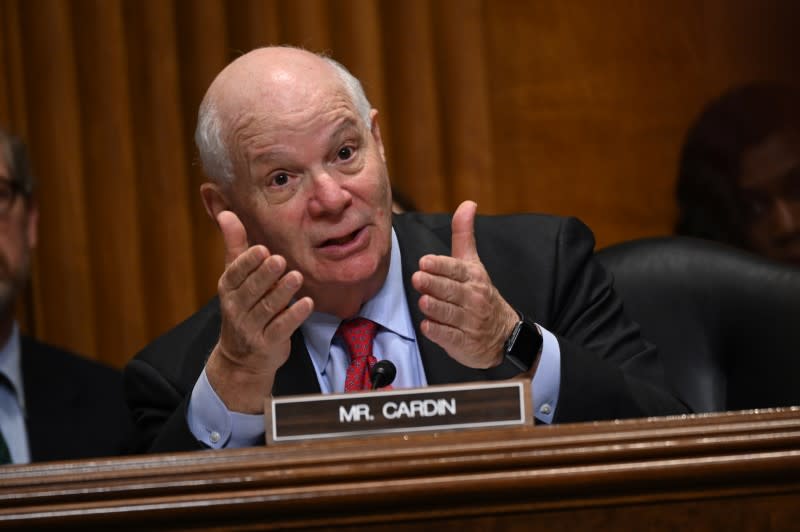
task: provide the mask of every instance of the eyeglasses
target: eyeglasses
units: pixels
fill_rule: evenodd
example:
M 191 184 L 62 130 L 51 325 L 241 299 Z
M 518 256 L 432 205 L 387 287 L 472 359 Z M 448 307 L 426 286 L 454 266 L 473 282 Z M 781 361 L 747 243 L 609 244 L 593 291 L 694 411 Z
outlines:
M 21 184 L 16 181 L 5 179 L 0 179 L 0 216 L 6 215 L 11 209 L 18 196 L 20 195 L 27 196 L 26 192 Z

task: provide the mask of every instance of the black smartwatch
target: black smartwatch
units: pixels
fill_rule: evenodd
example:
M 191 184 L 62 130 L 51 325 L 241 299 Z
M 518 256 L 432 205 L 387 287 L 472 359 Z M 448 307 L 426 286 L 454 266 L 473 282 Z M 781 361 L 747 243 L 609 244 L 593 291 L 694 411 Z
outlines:
M 542 345 L 543 340 L 537 326 L 517 311 L 520 317 L 511 334 L 506 341 L 504 345 L 504 359 L 509 361 L 511 364 L 524 373 L 530 370 L 537 358 Z

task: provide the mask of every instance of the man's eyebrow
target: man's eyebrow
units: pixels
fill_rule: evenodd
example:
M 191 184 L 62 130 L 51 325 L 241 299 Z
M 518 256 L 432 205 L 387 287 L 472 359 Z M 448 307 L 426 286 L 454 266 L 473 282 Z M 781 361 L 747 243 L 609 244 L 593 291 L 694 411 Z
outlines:
M 344 134 L 350 130 L 355 130 L 360 133 L 358 123 L 355 119 L 351 118 L 344 119 L 332 133 L 330 137 L 332 139 L 336 139 Z
M 274 149 L 270 149 L 258 155 L 254 160 L 255 162 L 262 163 L 270 162 L 288 156 L 289 151 L 278 148 Z
M 356 131 L 360 136 L 361 132 L 359 125 L 359 121 L 349 117 L 342 120 L 336 128 L 332 132 L 329 138 L 334 141 L 338 141 L 342 136 L 352 131 Z M 267 163 L 287 157 L 291 157 L 291 151 L 277 147 L 268 149 L 254 158 L 254 162 L 261 163 Z

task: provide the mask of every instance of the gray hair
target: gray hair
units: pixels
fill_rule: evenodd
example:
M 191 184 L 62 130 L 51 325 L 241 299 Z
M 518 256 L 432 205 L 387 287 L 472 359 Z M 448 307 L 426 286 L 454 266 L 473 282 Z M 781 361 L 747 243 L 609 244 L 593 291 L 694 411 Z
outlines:
M 205 98 L 201 104 L 198 113 L 198 120 L 195 132 L 195 140 L 203 167 L 207 175 L 213 180 L 221 184 L 230 184 L 234 178 L 233 165 L 229 148 L 224 137 L 223 121 L 215 101 L 211 98 Z M 348 71 L 342 64 L 327 56 L 318 56 L 333 67 L 352 102 L 365 127 L 370 128 L 370 117 L 371 105 L 359 80 Z
M 24 196 L 29 197 L 33 192 L 35 182 L 27 152 L 25 145 L 21 139 L 0 128 L 0 154 L 6 162 L 10 175 L 10 179 L 14 182 L 18 183 Z

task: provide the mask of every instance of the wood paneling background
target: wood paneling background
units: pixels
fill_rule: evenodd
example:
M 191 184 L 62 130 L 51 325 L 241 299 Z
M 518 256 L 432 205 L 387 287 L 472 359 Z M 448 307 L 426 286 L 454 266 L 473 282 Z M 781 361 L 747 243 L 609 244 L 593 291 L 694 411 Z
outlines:
M 264 44 L 287 43 L 330 53 L 362 79 L 370 99 L 379 110 L 393 182 L 424 210 L 452 210 L 463 198 L 477 199 L 482 214 L 532 210 L 577 215 L 594 228 L 600 246 L 641 236 L 669 233 L 674 219 L 673 187 L 682 136 L 704 103 L 730 86 L 753 79 L 799 80 L 800 43 L 795 34 L 800 9 L 794 0 L 527 0 L 0 0 L 0 122 L 27 140 L 40 186 L 41 230 L 30 293 L 21 315 L 25 329 L 43 339 L 120 367 L 144 344 L 182 319 L 213 295 L 222 264 L 221 240 L 201 206 L 198 189 L 202 179 L 192 139 L 197 106 L 212 78 L 224 65 L 244 51 Z

